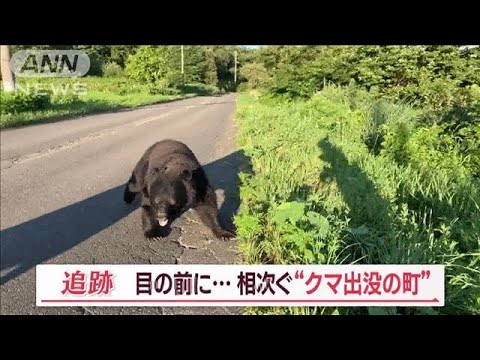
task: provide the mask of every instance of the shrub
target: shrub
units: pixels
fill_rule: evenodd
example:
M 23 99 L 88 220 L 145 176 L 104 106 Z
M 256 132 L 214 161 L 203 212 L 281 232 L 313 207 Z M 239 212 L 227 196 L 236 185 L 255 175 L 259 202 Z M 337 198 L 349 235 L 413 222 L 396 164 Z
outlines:
M 103 76 L 112 77 L 116 76 L 120 76 L 123 74 L 123 70 L 121 67 L 121 66 L 114 62 L 109 62 L 105 64 L 104 64 L 102 68 Z
M 66 105 L 73 104 L 80 101 L 79 96 L 73 93 L 70 92 L 66 94 L 61 94 L 53 95 L 51 99 L 51 103 L 53 104 L 57 104 Z
M 263 64 L 259 63 L 250 63 L 241 67 L 240 72 L 240 76 L 246 79 L 250 88 L 254 89 L 258 87 L 263 86 L 266 82 L 268 78 L 268 73 L 266 69 Z
M 1 109 L 2 113 L 7 114 L 46 109 L 51 103 L 50 100 L 50 93 L 43 95 L 36 94 L 33 92 L 28 93 L 17 91 L 12 93 L 4 92 L 1 93 Z
M 210 95 L 218 93 L 219 91 L 217 87 L 213 85 L 207 85 L 200 83 L 193 83 L 191 84 L 186 84 L 178 85 L 177 87 L 181 92 L 186 93 L 194 93 L 200 95 Z
M 244 82 L 240 83 L 237 87 L 236 91 L 239 92 L 244 92 L 248 91 L 249 87 L 248 83 L 247 82 Z
M 181 80 L 181 74 L 173 67 L 173 49 L 169 46 L 141 46 L 136 53 L 128 58 L 125 70 L 126 75 L 133 80 L 145 84 L 149 84 L 154 88 L 163 88 L 178 84 Z

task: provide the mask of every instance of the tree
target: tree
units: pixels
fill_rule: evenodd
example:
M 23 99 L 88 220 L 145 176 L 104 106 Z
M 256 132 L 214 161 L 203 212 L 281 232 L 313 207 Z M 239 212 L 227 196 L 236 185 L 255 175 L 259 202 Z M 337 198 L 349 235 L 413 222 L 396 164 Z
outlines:
M 238 55 L 238 64 L 240 67 L 242 63 L 249 63 L 249 58 L 247 59 L 245 55 L 247 50 L 240 47 L 234 46 L 216 46 L 211 46 L 213 54 L 216 69 L 217 79 L 217 86 L 221 89 L 227 90 L 229 91 L 235 89 L 236 85 L 234 82 L 234 52 L 237 51 Z
M 11 70 L 10 65 L 10 54 L 8 45 L 0 45 L 0 51 L 1 67 L 0 67 L 3 86 L 4 91 L 11 92 L 15 90 L 15 79 L 14 75 Z
M 268 73 L 266 69 L 263 64 L 257 63 L 251 63 L 243 66 L 240 70 L 240 75 L 246 79 L 250 88 L 254 89 L 264 84 L 268 77 Z
M 138 46 L 134 45 L 112 45 L 110 48 L 110 58 L 109 60 L 114 62 L 121 66 L 123 68 L 124 68 L 128 57 L 136 52 L 138 48 Z
M 216 65 L 215 60 L 215 56 L 212 48 L 208 47 L 205 47 L 204 52 L 206 60 L 205 61 L 203 72 L 203 82 L 208 85 L 212 85 L 216 86 L 218 82 L 218 77 Z
M 148 84 L 154 87 L 164 89 L 179 84 L 181 79 L 180 70 L 180 50 L 178 46 L 140 46 L 137 52 L 133 55 L 129 56 L 126 64 L 125 71 L 126 75 L 136 81 Z
M 72 48 L 83 51 L 89 56 L 90 62 L 90 67 L 88 75 L 97 76 L 102 76 L 102 71 L 103 65 L 110 60 L 110 51 L 111 46 L 107 45 L 76 45 Z

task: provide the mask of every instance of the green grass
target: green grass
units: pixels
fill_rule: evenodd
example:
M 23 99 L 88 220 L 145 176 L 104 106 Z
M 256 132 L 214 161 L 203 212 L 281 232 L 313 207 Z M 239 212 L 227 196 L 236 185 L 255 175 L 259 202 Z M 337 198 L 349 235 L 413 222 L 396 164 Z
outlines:
M 239 246 L 245 262 L 251 264 L 346 264 L 350 263 L 377 264 L 444 264 L 446 268 L 446 305 L 442 308 L 395 308 L 382 311 L 400 314 L 480 314 L 480 182 L 465 172 L 453 172 L 441 162 L 419 165 L 415 163 L 395 161 L 384 146 L 393 146 L 391 132 L 405 128 L 416 131 L 422 112 L 407 105 L 384 103 L 380 106 L 365 93 L 349 89 L 328 87 L 307 101 L 286 102 L 272 98 L 254 98 L 245 94 L 239 95 L 237 121 L 240 128 L 239 145 L 251 159 L 253 174 L 241 174 L 241 206 L 235 221 L 240 239 Z M 249 313 L 328 314 L 355 314 L 376 313 L 373 308 L 270 308 L 248 309 Z M 452 152 L 451 157 L 461 156 Z
M 216 89 L 192 85 L 181 87 L 170 94 L 155 94 L 151 87 L 134 83 L 122 77 L 103 78 L 99 77 L 86 77 L 78 79 L 19 79 L 19 85 L 24 89 L 35 89 L 36 84 L 42 84 L 42 90 L 46 90 L 50 95 L 41 97 L 43 101 L 32 102 L 29 106 L 25 106 L 24 98 L 14 100 L 10 95 L 0 91 L 2 102 L 0 125 L 0 129 L 15 127 L 44 122 L 52 121 L 63 118 L 116 110 L 124 108 L 131 108 L 181 99 L 201 95 L 207 95 L 213 93 Z M 73 90 L 75 85 L 81 84 L 86 88 L 86 93 L 75 95 Z M 60 86 L 67 90 L 65 95 L 59 92 Z M 57 89 L 57 94 L 53 93 Z

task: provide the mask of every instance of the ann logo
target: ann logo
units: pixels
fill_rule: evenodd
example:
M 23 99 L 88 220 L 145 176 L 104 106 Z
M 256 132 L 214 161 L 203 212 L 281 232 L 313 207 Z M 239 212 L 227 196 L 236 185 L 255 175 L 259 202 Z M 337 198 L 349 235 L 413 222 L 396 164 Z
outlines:
M 75 73 L 77 67 L 79 55 L 77 54 L 73 55 L 73 59 L 66 54 L 57 54 L 53 56 L 49 54 L 43 54 L 39 56 L 35 54 L 29 54 L 24 64 L 20 70 L 23 73 L 27 71 L 31 71 L 35 73 L 43 74 L 48 73 L 54 73 L 58 74 L 68 72 Z M 40 63 L 38 63 L 37 58 L 40 58 Z
M 87 54 L 81 51 L 73 50 L 34 50 L 30 51 L 19 51 L 12 56 L 11 63 L 12 70 L 17 76 L 24 77 L 80 77 L 86 75 L 90 67 L 90 60 Z

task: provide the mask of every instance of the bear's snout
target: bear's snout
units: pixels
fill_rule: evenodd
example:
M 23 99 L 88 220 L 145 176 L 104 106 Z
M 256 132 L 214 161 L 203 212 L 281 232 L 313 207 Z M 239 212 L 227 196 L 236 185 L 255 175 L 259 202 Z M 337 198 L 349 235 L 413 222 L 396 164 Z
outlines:
M 163 227 L 167 225 L 168 223 L 168 214 L 166 210 L 164 209 L 160 209 L 160 210 L 156 212 L 156 217 L 159 224 L 159 225 Z
M 168 223 L 168 218 L 158 217 L 160 218 L 157 218 L 159 225 L 162 227 L 166 226 Z

